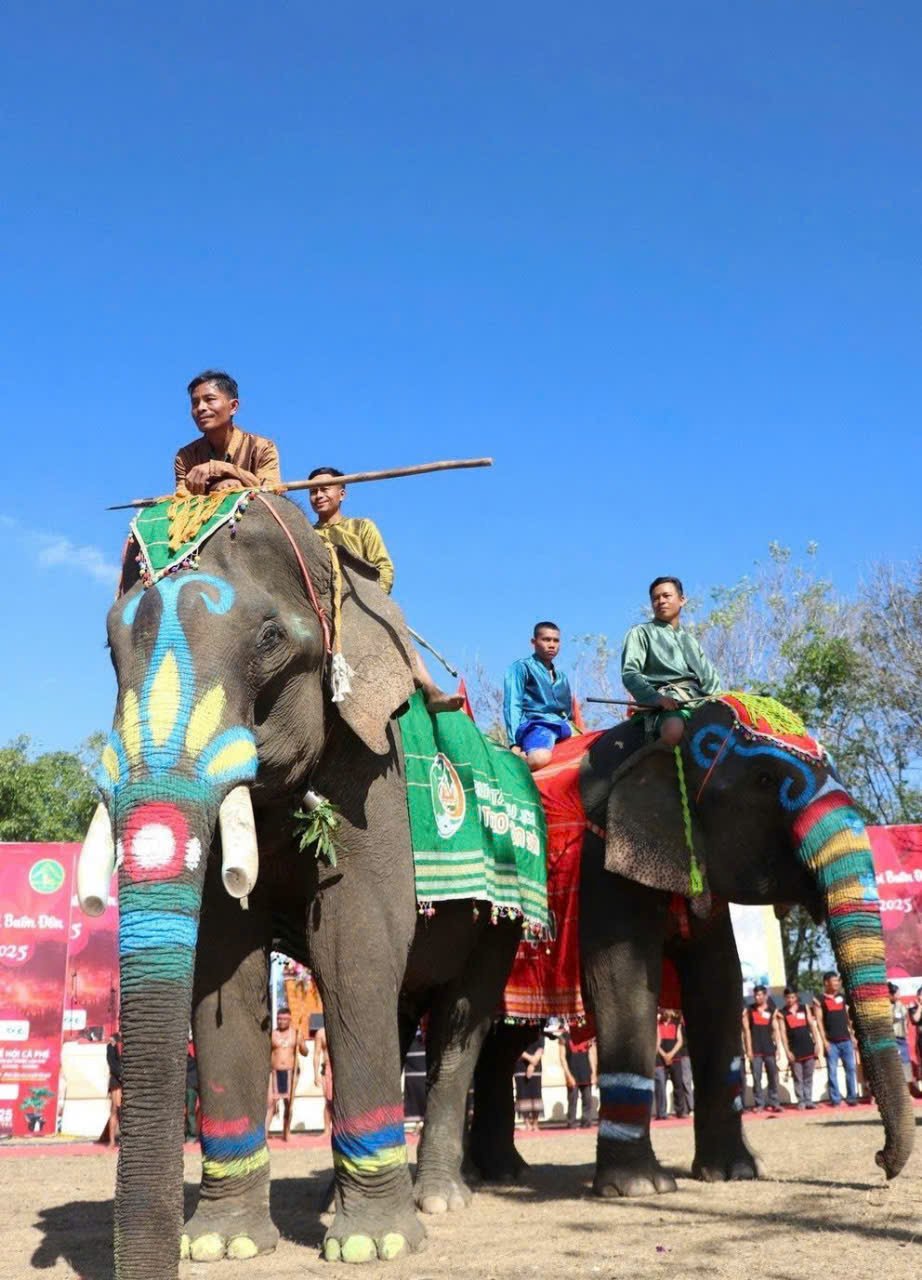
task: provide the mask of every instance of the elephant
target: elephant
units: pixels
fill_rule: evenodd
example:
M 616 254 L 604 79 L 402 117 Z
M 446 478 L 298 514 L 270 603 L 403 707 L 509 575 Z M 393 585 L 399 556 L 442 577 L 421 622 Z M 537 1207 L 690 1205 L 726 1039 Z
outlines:
M 647 742 L 640 716 L 606 731 L 593 742 L 580 766 L 579 787 L 588 824 L 582 844 L 579 929 L 584 998 L 596 1017 L 601 1108 L 593 1189 L 604 1198 L 674 1191 L 675 1179 L 657 1163 L 649 1137 L 654 1078 L 656 1012 L 664 956 L 673 961 L 679 980 L 695 1089 L 693 1174 L 706 1182 L 757 1177 L 761 1166 L 743 1136 L 741 1116 L 740 966 L 727 904 L 804 904 L 817 920 L 825 918 L 848 998 L 864 1067 L 883 1121 L 886 1142 L 876 1158 L 889 1179 L 899 1173 L 913 1148 L 914 1120 L 891 1027 L 875 874 L 866 830 L 831 761 L 789 713 L 771 700 L 727 695 L 705 701 L 692 712 L 681 748 L 681 775 L 673 749 Z M 518 1177 L 524 1164 L 515 1149 L 510 1073 L 532 1030 L 499 1025 L 491 1032 L 476 1072 L 470 1157 L 484 1179 L 504 1181 Z M 676 898 L 689 902 L 688 909 L 675 911 Z M 691 885 L 696 867 L 703 880 Z
M 397 711 L 414 690 L 412 652 L 401 610 L 382 592 L 370 567 L 343 551 L 334 557 L 294 502 L 262 493 L 170 573 L 145 583 L 129 558 L 121 594 L 108 614 L 108 641 L 119 687 L 113 726 L 99 769 L 102 795 L 78 864 L 78 892 L 85 910 L 99 910 L 117 864 L 124 1094 L 115 1202 L 114 1258 L 118 1280 L 170 1280 L 182 1255 L 198 1260 L 251 1257 L 274 1248 L 279 1235 L 269 1216 L 269 1157 L 264 1126 L 269 1061 L 268 954 L 272 945 L 309 964 L 318 980 L 335 1079 L 332 1134 L 336 1211 L 322 1246 L 325 1258 L 357 1263 L 418 1248 L 425 1234 L 415 1206 L 434 1211 L 461 1207 L 468 1194 L 461 1178 L 462 1102 L 521 932 L 521 922 L 473 912 L 470 902 L 444 903 L 430 920 L 417 912 Z M 415 1193 L 406 1160 L 400 1066 L 421 1014 L 429 1012 L 430 1115 L 419 1151 Z M 184 1048 L 191 1018 L 198 1058 L 203 1169 L 198 1208 L 182 1228 Z M 304 794 L 329 799 L 338 811 L 334 866 L 300 848 L 293 812 Z

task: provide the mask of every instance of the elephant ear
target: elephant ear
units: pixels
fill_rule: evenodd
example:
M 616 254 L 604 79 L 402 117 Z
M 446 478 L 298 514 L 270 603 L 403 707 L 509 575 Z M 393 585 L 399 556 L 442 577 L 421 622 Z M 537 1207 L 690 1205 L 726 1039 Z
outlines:
M 607 805 L 605 865 L 607 870 L 649 887 L 691 898 L 691 854 L 688 848 L 676 759 L 672 748 L 661 742 L 655 742 L 638 750 L 614 775 Z M 691 809 L 691 828 L 696 860 L 704 878 L 704 835 Z M 691 899 L 695 914 L 707 914 L 710 909 L 710 897 L 705 879 L 704 891 Z
M 377 571 L 363 561 L 340 548 L 336 549 L 342 575 L 340 638 L 342 653 L 351 670 L 351 690 L 337 706 L 340 715 L 367 747 L 377 754 L 386 754 L 390 749 L 387 728 L 389 719 L 414 691 L 413 649 L 401 610 L 377 584 Z

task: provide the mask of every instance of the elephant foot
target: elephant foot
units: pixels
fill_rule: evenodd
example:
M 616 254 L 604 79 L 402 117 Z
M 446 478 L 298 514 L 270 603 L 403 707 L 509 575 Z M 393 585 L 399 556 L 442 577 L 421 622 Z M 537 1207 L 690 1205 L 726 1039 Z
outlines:
M 528 1166 L 512 1141 L 500 1144 L 494 1143 L 481 1145 L 471 1151 L 470 1164 L 481 1182 L 492 1184 L 508 1185 L 520 1182 Z
M 673 1192 L 677 1189 L 676 1179 L 659 1164 L 648 1141 L 600 1144 L 593 1190 L 598 1195 L 605 1198 L 632 1197 Z
M 695 1178 L 707 1182 L 715 1182 L 741 1180 L 753 1180 L 763 1176 L 764 1170 L 761 1162 L 748 1146 L 741 1132 L 721 1135 L 711 1135 L 698 1141 L 696 1145 L 696 1152 L 692 1166 L 692 1173 Z
M 245 1260 L 274 1251 L 280 1235 L 264 1204 L 245 1204 L 216 1201 L 200 1201 L 195 1213 L 185 1225 L 181 1239 L 181 1258 L 199 1262 L 212 1262 L 224 1259 Z
M 325 1236 L 322 1248 L 323 1259 L 330 1262 L 363 1263 L 379 1260 L 390 1261 L 421 1249 L 425 1244 L 426 1232 L 414 1213 L 394 1214 L 394 1220 L 383 1226 L 381 1210 L 376 1211 L 374 1224 L 363 1221 L 361 1212 L 346 1214 L 340 1209 Z
M 469 1206 L 473 1195 L 461 1177 L 425 1172 L 418 1175 L 414 1189 L 415 1203 L 422 1212 L 428 1214 L 439 1214 L 461 1210 Z

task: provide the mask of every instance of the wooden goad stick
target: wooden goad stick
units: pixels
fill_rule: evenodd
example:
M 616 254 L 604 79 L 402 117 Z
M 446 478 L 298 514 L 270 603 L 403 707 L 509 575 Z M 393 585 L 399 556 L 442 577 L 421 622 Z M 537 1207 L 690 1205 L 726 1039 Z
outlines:
M 332 484 L 344 485 L 426 474 L 443 471 L 488 467 L 492 466 L 492 457 L 471 459 L 446 460 L 376 471 L 357 472 L 341 476 L 319 475 L 310 480 L 299 480 L 270 487 L 267 492 L 283 493 L 317 488 Z M 144 508 L 174 497 L 170 494 L 159 497 L 137 499 L 127 503 L 110 506 L 107 511 Z

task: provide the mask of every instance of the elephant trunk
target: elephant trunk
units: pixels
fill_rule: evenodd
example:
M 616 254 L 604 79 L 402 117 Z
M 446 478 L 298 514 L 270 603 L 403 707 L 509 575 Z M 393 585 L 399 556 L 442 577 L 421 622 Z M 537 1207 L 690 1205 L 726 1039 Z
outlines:
M 849 1001 L 863 1065 L 884 1123 L 885 1145 L 875 1158 L 890 1179 L 898 1174 L 911 1154 L 914 1136 L 914 1117 L 893 1033 L 891 1008 L 888 996 L 880 907 L 870 842 L 863 821 L 845 792 L 831 785 L 811 803 L 794 825 L 799 857 L 815 877 L 825 901 L 830 938 Z
M 176 1280 L 183 1216 L 183 1157 L 185 1073 L 195 954 L 207 850 L 211 843 L 214 811 L 209 822 L 197 813 L 195 823 L 172 801 L 147 800 L 118 823 L 123 853 L 119 876 L 120 1028 L 123 1037 L 121 1139 L 115 1198 L 115 1273 L 119 1280 Z

